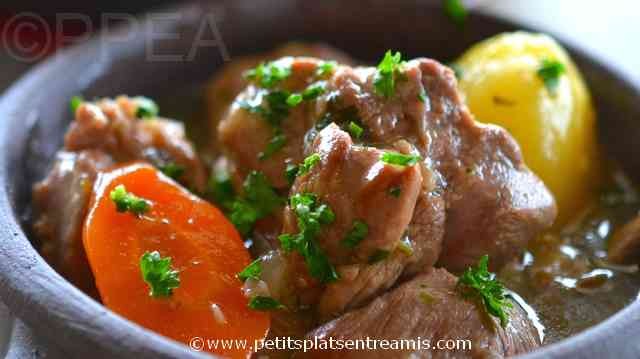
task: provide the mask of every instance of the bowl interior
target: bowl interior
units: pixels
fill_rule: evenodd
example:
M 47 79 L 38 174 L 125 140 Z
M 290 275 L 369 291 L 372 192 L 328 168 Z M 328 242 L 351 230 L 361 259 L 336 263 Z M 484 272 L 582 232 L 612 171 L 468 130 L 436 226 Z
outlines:
M 43 177 L 61 143 L 66 127 L 72 118 L 68 104 L 71 96 L 80 94 L 87 98 L 126 94 L 135 95 L 142 94 L 154 98 L 170 98 L 203 83 L 223 64 L 225 51 L 231 58 L 268 49 L 291 40 L 327 42 L 365 61 L 374 62 L 389 48 L 401 51 L 407 57 L 430 57 L 446 62 L 460 54 L 472 44 L 497 33 L 516 29 L 515 25 L 480 15 L 471 16 L 464 27 L 455 26 L 437 7 L 428 2 L 398 1 L 392 6 L 376 1 L 339 2 L 335 1 L 312 2 L 287 0 L 274 3 L 265 1 L 223 1 L 187 5 L 178 9 L 157 12 L 165 16 L 148 17 L 156 35 L 150 35 L 141 22 L 137 28 L 117 30 L 91 42 L 54 56 L 11 89 L 3 100 L 0 111 L 4 118 L 1 171 L 8 209 L 0 221 L 23 224 L 21 228 L 4 234 L 22 245 L 13 248 L 11 263 L 19 266 L 29 264 L 24 271 L 52 285 L 40 285 L 38 292 L 21 287 L 34 284 L 16 276 L 6 278 L 8 295 L 2 297 L 14 311 L 46 336 L 53 338 L 58 335 L 50 329 L 69 327 L 55 321 L 71 320 L 81 322 L 71 333 L 75 341 L 59 343 L 70 351 L 89 353 L 97 346 L 108 356 L 125 356 L 132 347 L 140 357 L 165 356 L 158 353 L 178 353 L 181 348 L 165 346 L 169 341 L 143 342 L 145 332 L 117 318 L 109 318 L 104 325 L 87 332 L 84 322 L 90 318 L 97 304 L 59 279 L 28 244 L 31 184 Z M 634 156 L 633 142 L 640 135 L 638 89 L 625 81 L 613 71 L 596 62 L 579 51 L 569 47 L 574 58 L 585 75 L 597 106 L 601 139 L 611 156 L 619 161 L 636 178 L 640 177 L 640 156 Z M 125 335 L 129 335 L 130 347 L 115 348 Z M 50 299 L 67 293 L 75 299 L 67 301 Z M 4 261 L 10 250 L 0 247 L 0 262 Z M 178 39 L 161 39 L 164 33 L 178 34 Z M 115 328 L 117 333 L 96 333 L 106 328 Z M 198 46 L 198 40 L 207 39 L 210 46 Z M 101 336 L 106 342 L 99 344 L 91 336 Z M 155 343 L 160 349 L 153 350 L 148 347 Z M 41 321 L 35 314 L 46 316 Z M 195 47 L 195 56 L 189 56 Z M 86 309 L 78 312 L 79 305 Z

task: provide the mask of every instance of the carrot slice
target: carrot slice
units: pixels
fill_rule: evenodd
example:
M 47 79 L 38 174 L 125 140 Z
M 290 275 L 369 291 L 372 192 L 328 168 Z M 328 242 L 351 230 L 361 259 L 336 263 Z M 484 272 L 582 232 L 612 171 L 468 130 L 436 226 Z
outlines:
M 248 358 L 251 354 L 254 341 L 264 339 L 269 329 L 270 319 L 268 313 L 254 311 L 247 307 L 248 301 L 241 291 L 242 284 L 235 275 L 250 263 L 250 256 L 234 226 L 215 207 L 191 194 L 149 165 L 134 163 L 100 175 L 94 188 L 92 202 L 83 230 L 83 242 L 103 303 L 117 313 L 143 326 L 180 342 L 187 343 L 195 337 L 204 339 L 247 340 L 246 349 L 236 348 L 210 347 L 205 343 L 202 349 L 233 358 Z M 154 297 L 150 295 L 150 287 L 143 279 L 140 267 L 141 258 L 145 253 L 158 251 L 163 258 L 171 257 L 171 267 L 179 272 L 179 286 L 167 297 Z M 141 215 L 118 211 L 109 193 L 118 185 L 124 185 L 128 192 L 151 203 L 150 209 Z

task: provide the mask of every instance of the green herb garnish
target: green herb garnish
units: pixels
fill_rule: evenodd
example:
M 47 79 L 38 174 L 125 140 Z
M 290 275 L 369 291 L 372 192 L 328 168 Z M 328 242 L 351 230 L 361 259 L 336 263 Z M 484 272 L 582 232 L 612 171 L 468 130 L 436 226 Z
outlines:
M 162 258 L 157 250 L 152 252 L 145 252 L 140 260 L 140 268 L 143 280 L 149 285 L 150 289 L 149 295 L 156 298 L 161 297 L 168 297 L 172 295 L 174 289 L 178 288 L 180 284 L 179 272 L 171 268 L 171 257 Z
M 368 262 L 370 264 L 374 264 L 384 260 L 387 259 L 390 254 L 390 252 L 386 250 L 378 249 L 369 257 Z
M 158 166 L 158 168 L 162 173 L 171 178 L 175 180 L 179 179 L 184 173 L 185 172 L 185 168 L 184 167 L 173 162 L 169 162 L 165 164 Z
M 297 176 L 300 176 L 305 174 L 309 172 L 316 164 L 320 162 L 321 158 L 319 154 L 315 153 L 305 158 L 303 162 L 299 167 L 297 174 Z
M 316 195 L 311 193 L 297 193 L 290 197 L 290 207 L 296 216 L 299 234 L 283 234 L 278 237 L 284 251 L 297 251 L 304 259 L 307 267 L 311 276 L 324 283 L 336 281 L 339 277 L 334 267 L 323 252 L 316 240 L 321 231 L 322 225 L 327 225 L 331 223 L 335 220 L 335 216 L 332 210 L 326 205 L 319 202 Z
M 412 154 L 408 155 L 396 152 L 384 152 L 380 157 L 381 161 L 388 164 L 402 166 L 412 166 L 419 162 L 422 158 L 418 155 L 414 155 Z
M 287 308 L 274 298 L 266 296 L 254 296 L 249 299 L 248 306 L 251 309 L 259 311 L 268 311 L 285 309 Z
M 286 143 L 286 136 L 281 133 L 276 133 L 271 139 L 267 145 L 264 151 L 260 152 L 258 155 L 258 159 L 262 161 L 263 160 L 267 159 L 284 147 Z
M 287 163 L 285 170 L 285 178 L 286 178 L 289 185 L 292 185 L 296 178 L 298 173 L 299 167 L 298 165 L 291 163 Z
M 425 88 L 423 87 L 421 87 L 418 96 L 418 100 L 423 103 L 426 103 L 428 98 L 427 99 L 427 94 Z
M 368 234 L 368 225 L 364 222 L 359 220 L 355 220 L 353 224 L 351 229 L 344 238 L 341 242 L 343 245 L 349 248 L 355 248 Z
M 374 82 L 375 90 L 377 94 L 386 98 L 392 97 L 395 91 L 396 79 L 397 74 L 401 69 L 404 63 L 400 51 L 393 54 L 389 49 L 377 67 L 377 73 Z
M 213 176 L 209 180 L 207 186 L 207 195 L 217 204 L 226 209 L 230 209 L 235 198 L 235 193 L 231 179 L 228 172 L 224 170 L 220 170 L 215 172 Z
M 462 0 L 444 0 L 443 4 L 445 13 L 455 24 L 459 26 L 463 25 L 468 15 L 468 12 L 463 3 Z
M 404 238 L 399 241 L 397 248 L 399 250 L 408 256 L 412 256 L 414 251 L 413 246 L 411 242 L 407 236 L 404 237 Z
M 229 218 L 241 234 L 246 235 L 250 233 L 257 220 L 266 217 L 283 204 L 283 200 L 269 183 L 265 175 L 261 172 L 253 171 L 248 175 L 243 184 L 244 194 L 243 198 L 236 198 L 231 204 Z
M 504 310 L 513 306 L 506 296 L 504 286 L 496 279 L 495 274 L 488 271 L 488 263 L 489 259 L 488 255 L 484 255 L 480 259 L 477 266 L 468 268 L 459 279 L 458 286 L 462 294 L 466 297 L 473 298 L 480 301 L 489 314 L 500 319 L 501 326 L 505 327 L 508 322 L 508 313 Z
M 290 65 L 279 62 L 271 62 L 269 63 L 261 63 L 255 68 L 245 72 L 244 77 L 249 80 L 254 82 L 259 86 L 267 89 L 271 88 L 291 75 L 291 70 Z
M 74 113 L 75 114 L 78 108 L 84 101 L 84 99 L 80 96 L 73 96 L 70 101 L 70 106 L 72 113 Z
M 401 192 L 401 187 L 397 186 L 396 186 L 389 188 L 388 193 L 392 196 L 397 198 L 400 196 Z
M 548 59 L 543 59 L 539 68 L 537 74 L 543 81 L 548 91 L 551 95 L 555 95 L 559 82 L 560 76 L 565 73 L 566 69 L 564 65 L 560 62 L 556 60 Z
M 260 277 L 262 271 L 261 264 L 261 260 L 262 259 L 258 258 L 245 267 L 242 271 L 237 274 L 238 279 L 244 282 L 245 281 L 250 278 L 258 280 Z
M 301 96 L 304 101 L 310 101 L 315 99 L 321 95 L 325 92 L 325 84 L 323 83 L 319 83 L 309 86 L 303 91 Z
M 347 129 L 351 136 L 356 139 L 360 139 L 360 138 L 365 130 L 359 125 L 356 122 L 350 121 L 348 125 Z
M 337 62 L 333 61 L 324 61 L 320 63 L 316 69 L 316 76 L 318 76 L 322 77 L 330 74 L 334 71 L 337 66 Z
M 150 202 L 131 193 L 127 192 L 127 191 L 124 185 L 120 184 L 113 189 L 110 193 L 110 199 L 115 203 L 117 212 L 129 212 L 135 215 L 141 215 L 145 213 L 149 210 L 151 206 Z
M 132 99 L 137 106 L 136 115 L 137 118 L 150 118 L 157 117 L 159 113 L 159 109 L 157 104 L 152 100 L 146 97 L 139 96 Z
M 303 101 L 303 97 L 302 95 L 297 93 L 292 93 L 294 94 L 289 95 L 286 101 L 288 106 L 293 107 L 297 106 L 299 104 Z

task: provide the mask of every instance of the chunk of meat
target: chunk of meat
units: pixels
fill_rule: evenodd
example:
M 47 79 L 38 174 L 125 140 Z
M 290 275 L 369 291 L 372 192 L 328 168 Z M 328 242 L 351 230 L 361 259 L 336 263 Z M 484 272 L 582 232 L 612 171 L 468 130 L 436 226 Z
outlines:
M 313 193 L 318 196 L 319 201 L 329 206 L 335 214 L 335 221 L 325 228 L 317 240 L 332 263 L 336 266 L 341 278 L 338 282 L 328 284 L 319 299 L 317 308 L 321 318 L 329 318 L 342 313 L 345 309 L 359 306 L 392 285 L 407 265 L 419 262 L 431 267 L 437 259 L 438 242 L 442 237 L 421 238 L 425 243 L 418 242 L 407 236 L 408 243 L 401 243 L 413 215 L 418 198 L 421 194 L 422 176 L 418 166 L 403 167 L 384 164 L 380 159 L 384 151 L 371 147 L 354 145 L 350 136 L 334 124 L 330 124 L 318 134 L 309 152 L 319 154 L 321 159 L 307 174 L 298 176 L 290 193 Z M 367 235 L 352 248 L 344 244 L 344 240 L 357 221 L 365 223 L 368 229 Z M 296 216 L 289 207 L 285 210 L 284 233 L 297 233 Z M 370 263 L 370 259 L 379 252 L 392 254 L 387 259 L 376 263 Z M 399 192 L 396 196 L 389 192 L 398 188 Z M 403 252 L 397 247 L 409 245 Z M 436 250 L 436 254 L 424 249 Z M 424 256 L 429 258 L 425 264 Z
M 90 295 L 97 296 L 96 289 L 83 247 L 81 230 L 88 208 L 93 183 L 99 171 L 105 170 L 113 164 L 112 158 L 101 151 L 91 150 L 76 152 L 60 151 L 51 170 L 46 178 L 34 186 L 33 195 L 33 203 L 37 215 L 34 227 L 35 233 L 42 243 L 41 252 L 50 264 L 75 285 Z
M 634 218 L 623 226 L 615 231 L 608 243 L 608 260 L 614 263 L 627 264 L 640 263 L 640 215 Z
M 523 309 L 513 302 L 513 308 L 509 309 L 509 324 L 503 328 L 497 319 L 490 317 L 474 302 L 463 299 L 456 289 L 457 278 L 443 269 L 432 269 L 426 273 L 377 298 L 363 308 L 349 312 L 340 317 L 321 326 L 308 334 L 307 339 L 364 340 L 371 338 L 386 340 L 415 340 L 428 341 L 432 347 L 436 346 L 439 340 L 471 340 L 471 349 L 445 350 L 416 350 L 405 344 L 403 350 L 366 350 L 366 358 L 499 358 L 525 353 L 534 349 L 540 345 L 539 335 L 533 324 L 527 317 Z M 308 353 L 298 353 L 301 358 L 361 358 L 365 352 L 357 350 L 329 351 L 321 350 Z
M 349 65 L 354 63 L 350 56 L 343 52 L 337 49 L 324 44 L 316 43 L 304 43 L 290 42 L 267 53 L 238 58 L 228 63 L 219 71 L 215 75 L 212 79 L 206 91 L 208 113 L 214 132 L 211 137 L 214 139 L 218 138 L 217 127 L 219 123 L 224 117 L 235 98 L 248 84 L 248 82 L 243 75 L 245 71 L 255 67 L 261 63 L 275 60 L 284 57 L 312 57 L 323 60 L 330 60 Z
M 453 271 L 460 271 L 477 261 L 482 254 L 490 254 L 494 268 L 498 268 L 519 253 L 529 240 L 551 225 L 556 215 L 555 201 L 543 183 L 525 166 L 518 145 L 504 129 L 495 126 L 483 125 L 474 121 L 458 92 L 453 71 L 434 61 L 426 59 L 416 59 L 406 63 L 402 70 L 402 81 L 397 81 L 395 95 L 388 99 L 382 98 L 375 93 L 376 70 L 369 68 L 340 68 L 329 82 L 329 91 L 338 98 L 340 108 L 355 108 L 367 130 L 370 142 L 385 145 L 395 144 L 400 140 L 408 141 L 423 157 L 425 167 L 432 171 L 431 181 L 435 192 L 442 194 L 445 205 L 445 223 L 443 251 L 438 263 Z M 426 100 L 421 100 L 420 94 L 426 94 Z
M 144 160 L 159 166 L 173 163 L 184 168 L 184 174 L 180 179 L 192 188 L 203 190 L 206 181 L 204 168 L 192 145 L 185 137 L 182 125 L 174 121 L 163 119 L 136 119 L 137 104 L 131 99 L 122 95 L 114 100 L 106 99 L 80 105 L 76 112 L 76 118 L 66 133 L 64 147 L 57 155 L 56 161 L 45 179 L 35 185 L 33 191 L 35 233 L 42 242 L 42 253 L 51 265 L 78 287 L 90 294 L 96 294 L 93 278 L 82 245 L 80 231 L 87 212 L 89 197 L 97 173 L 115 164 L 137 160 Z
M 183 125 L 178 122 L 162 118 L 140 119 L 136 118 L 137 104 L 130 98 L 123 95 L 114 100 L 110 99 L 103 99 L 93 103 L 84 103 L 76 110 L 76 119 L 71 124 L 65 136 L 65 149 L 69 151 L 79 151 L 89 149 L 101 150 L 111 156 L 117 162 L 124 162 L 136 160 L 145 160 L 157 166 L 162 166 L 171 163 L 183 167 L 184 175 L 179 180 L 184 182 L 189 186 L 200 191 L 204 189 L 206 178 L 205 170 L 192 145 L 186 138 Z
M 239 95 L 231 106 L 227 115 L 220 123 L 218 127 L 218 139 L 225 153 L 233 162 L 240 177 L 245 178 L 250 171 L 255 170 L 263 172 L 274 187 L 282 189 L 289 186 L 285 176 L 286 163 L 300 163 L 304 158 L 303 149 L 305 145 L 305 134 L 315 123 L 322 111 L 314 102 L 304 102 L 294 108 L 290 109 L 288 115 L 280 125 L 280 130 L 287 140 L 284 147 L 268 158 L 260 158 L 260 153 L 264 151 L 275 134 L 275 128 L 260 114 L 249 111 L 241 105 L 248 102 L 261 104 L 268 91 L 251 84 Z M 284 80 L 282 86 L 292 92 L 301 92 L 309 85 L 319 79 L 314 76 L 320 60 L 308 58 L 282 58 L 279 62 L 291 66 L 291 76 Z

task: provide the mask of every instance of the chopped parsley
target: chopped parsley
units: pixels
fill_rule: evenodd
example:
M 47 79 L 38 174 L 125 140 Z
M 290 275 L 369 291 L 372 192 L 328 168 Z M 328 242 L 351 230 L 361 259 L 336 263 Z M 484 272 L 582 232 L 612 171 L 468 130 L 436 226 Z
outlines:
M 120 184 L 113 189 L 110 193 L 110 199 L 115 203 L 117 212 L 129 212 L 135 215 L 141 215 L 145 213 L 149 210 L 151 206 L 150 202 L 131 193 L 127 192 L 127 191 L 124 185 Z
M 390 252 L 386 250 L 378 249 L 369 257 L 368 262 L 370 264 L 374 264 L 384 260 L 387 259 L 390 254 Z
M 543 59 L 537 71 L 537 75 L 542 79 L 547 90 L 551 95 L 555 95 L 559 82 L 560 76 L 566 72 L 565 66 L 560 62 L 556 60 L 548 59 Z
M 396 77 L 404 63 L 402 60 L 402 56 L 400 52 L 393 53 L 389 49 L 377 67 L 377 72 L 374 81 L 375 90 L 377 94 L 386 98 L 392 97 L 395 91 Z
M 298 173 L 299 167 L 298 165 L 291 163 L 287 163 L 285 171 L 285 178 L 286 178 L 289 185 L 293 184 Z
M 185 168 L 184 167 L 173 162 L 169 162 L 165 164 L 158 166 L 158 168 L 162 173 L 171 178 L 176 180 L 180 178 L 184 173 L 185 172 Z
M 315 99 L 321 95 L 325 92 L 325 85 L 322 81 L 321 83 L 314 84 L 309 86 L 303 91 L 301 96 L 304 101 L 310 101 Z
M 299 104 L 303 101 L 303 97 L 302 95 L 297 93 L 292 93 L 294 94 L 289 95 L 286 101 L 288 106 L 293 107 L 297 106 Z
M 244 282 L 245 281 L 250 278 L 258 280 L 262 271 L 261 264 L 261 260 L 262 259 L 258 258 L 245 267 L 242 271 L 237 274 L 238 279 Z
M 290 76 L 291 72 L 290 65 L 277 61 L 278 62 L 262 63 L 255 68 L 247 71 L 244 75 L 245 78 L 256 83 L 260 87 L 269 89 L 273 87 Z
M 283 200 L 269 183 L 266 177 L 262 172 L 254 171 L 247 176 L 243 185 L 244 195 L 242 198 L 237 198 L 230 204 L 229 215 L 230 220 L 236 227 L 241 234 L 246 235 L 250 233 L 256 221 L 269 215 L 277 208 L 283 204 Z
M 290 197 L 290 208 L 296 216 L 299 234 L 283 234 L 278 237 L 283 249 L 287 252 L 294 251 L 299 253 L 303 258 L 311 276 L 323 283 L 333 282 L 340 279 L 334 267 L 323 252 L 316 240 L 320 233 L 323 225 L 331 224 L 335 219 L 335 215 L 329 206 L 320 203 L 315 194 L 309 193 L 297 193 Z
M 297 176 L 300 176 L 305 174 L 309 172 L 316 164 L 320 162 L 321 158 L 319 154 L 315 153 L 305 158 L 303 162 L 299 167 L 297 172 Z
M 174 289 L 178 288 L 180 284 L 179 272 L 171 268 L 171 257 L 161 257 L 158 251 L 151 252 L 145 252 L 140 260 L 140 268 L 143 280 L 149 285 L 150 289 L 149 295 L 156 298 L 163 297 L 168 297 L 172 295 Z
M 231 208 L 233 202 L 235 198 L 235 192 L 228 172 L 224 170 L 220 170 L 215 172 L 213 176 L 209 180 L 207 186 L 207 195 L 216 203 L 224 208 Z
M 463 3 L 462 0 L 444 0 L 443 3 L 445 13 L 455 24 L 459 26 L 463 25 L 468 15 L 468 12 Z
M 457 286 L 463 295 L 469 298 L 473 298 L 481 302 L 488 313 L 493 316 L 499 318 L 500 322 L 503 327 L 508 323 L 508 315 L 505 309 L 513 307 L 511 302 L 506 298 L 504 285 L 496 279 L 495 274 L 488 271 L 488 264 L 489 258 L 487 254 L 481 257 L 477 266 L 468 268 L 459 279 Z
M 428 98 L 427 99 L 427 94 L 425 88 L 422 86 L 421 85 L 420 91 L 418 95 L 418 100 L 423 103 L 426 103 Z
M 267 145 L 264 151 L 263 151 L 258 154 L 258 159 L 262 161 L 263 160 L 267 159 L 284 147 L 286 143 L 286 136 L 278 131 L 271 139 Z
M 387 164 L 402 166 L 412 166 L 419 162 L 422 158 L 418 155 L 409 154 L 408 155 L 396 152 L 387 152 L 389 151 L 383 153 L 380 157 L 381 161 Z
M 272 126 L 277 128 L 281 123 L 289 114 L 290 107 L 288 103 L 288 100 L 290 93 L 286 91 L 273 91 L 258 97 L 253 101 L 242 101 L 239 103 L 240 107 L 250 112 L 251 113 L 258 114 L 268 122 Z M 262 105 L 263 98 L 267 106 Z
M 287 308 L 274 298 L 266 296 L 254 296 L 249 299 L 248 306 L 251 309 L 259 311 L 266 311 L 286 309 Z
M 136 115 L 137 118 L 150 118 L 157 117 L 159 113 L 159 108 L 157 104 L 152 100 L 146 97 L 139 96 L 132 99 L 137 106 Z
M 72 113 L 76 114 L 75 113 L 80 105 L 84 102 L 84 99 L 80 96 L 73 96 L 70 101 L 70 106 Z
M 316 69 L 316 76 L 318 76 L 322 77 L 330 74 L 334 71 L 337 66 L 337 62 L 333 61 L 324 61 L 320 63 Z
M 358 139 L 363 135 L 364 129 L 354 121 L 350 121 L 347 127 L 347 130 L 353 138 Z
M 397 198 L 400 196 L 401 192 L 401 187 L 397 186 L 396 186 L 389 188 L 388 193 L 392 196 Z
M 349 248 L 355 248 L 368 234 L 368 226 L 364 221 L 357 220 L 353 223 L 352 227 L 345 237 L 341 242 L 345 246 Z

